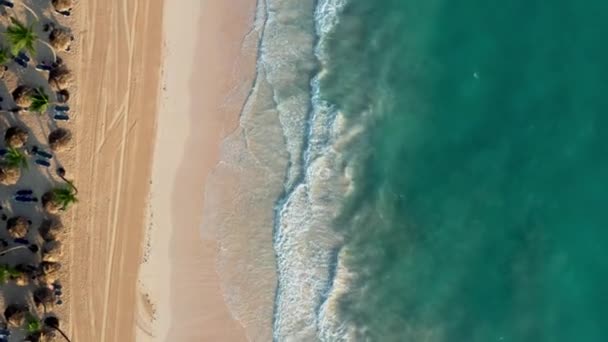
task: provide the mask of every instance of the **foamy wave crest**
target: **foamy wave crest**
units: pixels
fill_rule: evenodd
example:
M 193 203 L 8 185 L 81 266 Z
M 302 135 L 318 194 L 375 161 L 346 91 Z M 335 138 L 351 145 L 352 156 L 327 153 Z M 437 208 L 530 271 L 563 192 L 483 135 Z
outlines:
M 340 136 L 340 126 L 335 125 L 337 115 L 333 107 L 319 99 L 319 84 L 322 73 L 311 81 L 307 78 L 306 98 L 308 111 L 301 141 L 293 143 L 292 148 L 300 143 L 302 148 L 300 158 L 297 162 L 292 161 L 288 173 L 285 197 L 280 201 L 276 216 L 275 249 L 277 257 L 279 279 L 276 299 L 274 333 L 275 341 L 311 341 L 320 339 L 319 328 L 319 312 L 332 287 L 336 261 L 336 251 L 341 244 L 341 240 L 331 227 L 347 185 L 344 179 L 344 164 L 341 152 L 334 147 Z M 336 20 L 330 18 L 338 13 L 335 1 L 321 1 L 316 8 L 310 8 L 308 15 L 312 25 L 310 34 L 314 39 L 313 32 L 320 34 L 317 45 L 308 45 L 310 54 L 318 51 L 318 45 Z M 297 139 L 298 135 L 291 134 L 289 130 L 285 130 L 286 139 Z M 313 23 L 313 18 L 321 21 Z M 290 113 L 293 117 L 298 111 Z

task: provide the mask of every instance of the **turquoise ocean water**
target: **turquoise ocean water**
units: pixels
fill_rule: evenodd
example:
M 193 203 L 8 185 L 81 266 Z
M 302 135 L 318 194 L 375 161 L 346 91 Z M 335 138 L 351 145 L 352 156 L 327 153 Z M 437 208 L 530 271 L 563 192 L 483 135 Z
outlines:
M 339 214 L 332 224 L 343 239 L 341 267 L 351 271 L 347 289 L 333 296 L 337 304 L 336 316 L 350 332 L 349 341 L 447 341 L 451 342 L 526 341 L 608 341 L 608 70 L 608 1 L 548 1 L 348 0 L 336 14 L 337 24 L 322 37 L 322 75 L 318 79 L 318 97 L 345 118 L 345 127 L 362 131 L 344 146 L 352 176 L 351 190 L 341 199 Z M 325 294 L 331 298 L 333 270 Z

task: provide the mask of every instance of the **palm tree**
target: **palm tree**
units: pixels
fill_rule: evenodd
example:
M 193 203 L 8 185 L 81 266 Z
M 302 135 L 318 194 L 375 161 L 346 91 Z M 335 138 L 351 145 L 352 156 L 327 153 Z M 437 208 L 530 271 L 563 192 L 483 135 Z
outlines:
M 4 65 L 8 63 L 11 59 L 11 55 L 9 50 L 7 48 L 1 47 L 0 50 L 0 65 Z
M 70 206 L 78 201 L 76 195 L 75 188 L 72 186 L 64 186 L 55 188 L 48 192 L 43 195 L 42 199 L 43 207 L 50 213 L 55 213 L 59 211 L 63 211 L 67 210 Z
M 11 25 L 9 25 L 5 33 L 11 46 L 11 53 L 16 56 L 24 49 L 28 51 L 32 54 L 35 54 L 36 50 L 34 45 L 38 38 L 33 28 L 33 24 L 28 27 L 17 19 L 12 17 L 11 18 Z
M 28 167 L 27 157 L 25 155 L 22 151 L 13 147 L 8 147 L 6 152 L 4 156 L 4 166 L 8 168 L 17 168 L 27 169 Z
M 59 327 L 59 320 L 57 317 L 53 316 L 49 316 L 44 319 L 44 325 L 45 327 L 53 329 L 60 333 L 65 340 L 69 342 L 71 342 L 69 338 Z
M 10 265 L 2 264 L 4 265 L 0 265 L 0 283 L 5 284 L 8 280 L 13 279 L 19 277 L 21 273 L 14 268 L 9 266 Z
M 43 326 L 41 321 L 33 315 L 32 314 L 28 312 L 26 315 L 26 328 L 27 332 L 31 335 L 36 334 L 40 334 Z
M 7 28 L 5 33 L 9 42 L 11 47 L 10 51 L 15 57 L 24 49 L 34 55 L 36 52 L 35 43 L 38 41 L 45 45 L 51 50 L 53 57 L 53 61 L 56 61 L 56 53 L 53 47 L 48 43 L 40 39 L 34 31 L 34 24 L 27 26 L 16 18 L 11 17 L 11 23 Z M 32 13 L 36 16 L 36 22 L 38 19 L 33 11 Z
M 13 185 L 17 183 L 20 178 L 21 174 L 21 169 L 27 169 L 28 165 L 26 156 L 20 150 L 13 147 L 8 147 L 6 152 L 0 162 L 0 183 L 7 185 Z
M 29 108 L 30 111 L 39 113 L 41 114 L 47 111 L 47 110 L 50 105 L 50 100 L 48 95 L 47 95 L 42 87 L 37 87 L 31 97 L 32 102 Z

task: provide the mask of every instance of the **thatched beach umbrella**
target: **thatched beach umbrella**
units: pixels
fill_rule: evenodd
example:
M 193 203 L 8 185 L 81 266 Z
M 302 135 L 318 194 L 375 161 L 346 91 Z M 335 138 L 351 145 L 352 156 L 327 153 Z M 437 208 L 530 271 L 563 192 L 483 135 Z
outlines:
M 12 92 L 12 96 L 16 105 L 22 108 L 29 108 L 32 104 L 33 100 L 33 96 L 37 92 L 32 88 L 28 86 L 23 85 L 18 87 Z
M 0 164 L 0 183 L 4 185 L 12 185 L 16 184 L 19 180 L 21 175 L 21 171 L 19 167 L 9 166 L 5 164 Z
M 26 316 L 29 311 L 27 307 L 22 305 L 12 304 L 8 305 L 4 312 L 4 317 L 8 324 L 14 327 L 18 327 L 22 326 L 25 322 Z
M 65 149 L 71 140 L 72 136 L 71 132 L 67 129 L 63 128 L 57 128 L 50 133 L 48 137 L 49 147 L 54 151 L 60 151 Z
M 12 126 L 6 130 L 5 135 L 5 143 L 9 146 L 15 148 L 20 148 L 24 146 L 27 142 L 29 135 L 27 131 L 21 127 L 17 126 Z
M 47 242 L 43 245 L 42 252 L 42 260 L 45 261 L 55 262 L 59 261 L 63 253 L 62 243 L 57 240 Z
M 6 228 L 10 236 L 14 238 L 24 238 L 28 233 L 31 222 L 27 219 L 20 216 L 10 218 L 7 222 Z
M 57 262 L 52 262 L 45 261 L 41 262 L 40 267 L 39 269 L 41 274 L 46 276 L 49 275 L 53 274 L 57 272 L 61 269 L 62 265 L 61 264 Z
M 70 70 L 65 67 L 59 67 L 52 70 L 49 75 L 49 83 L 52 89 L 56 91 L 67 89 L 70 85 L 72 81 L 72 74 Z
M 54 8 L 57 12 L 66 12 L 70 11 L 73 7 L 73 0 L 52 0 L 52 4 Z
M 62 51 L 69 51 L 70 49 L 71 43 L 74 39 L 73 35 L 67 30 L 60 28 L 54 28 L 49 35 L 49 40 L 52 47 L 57 50 Z
M 39 288 L 34 291 L 33 296 L 34 302 L 38 310 L 44 309 L 45 311 L 51 309 L 54 305 L 57 300 L 57 298 L 53 290 L 47 286 L 44 286 Z
M 26 273 L 22 272 L 20 272 L 19 275 L 15 276 L 13 279 L 16 285 L 19 286 L 24 287 L 29 285 L 30 284 L 30 280 L 32 279 L 30 275 Z
M 63 228 L 61 221 L 57 219 L 46 219 L 42 221 L 38 231 L 41 237 L 47 242 L 56 241 L 58 238 Z

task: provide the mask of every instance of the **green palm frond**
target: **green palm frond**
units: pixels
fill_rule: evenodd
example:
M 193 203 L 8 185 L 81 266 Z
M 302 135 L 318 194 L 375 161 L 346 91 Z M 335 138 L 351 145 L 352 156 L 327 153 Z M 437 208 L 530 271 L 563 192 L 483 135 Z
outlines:
M 15 168 L 19 168 L 28 169 L 28 164 L 27 159 L 24 153 L 18 149 L 12 147 L 8 147 L 4 157 L 5 164 L 9 167 Z
M 0 283 L 5 283 L 10 279 L 18 277 L 21 273 L 12 267 L 9 266 L 9 265 L 4 264 L 0 265 Z
M 66 210 L 70 206 L 78 201 L 73 187 L 63 187 L 59 188 L 55 188 L 53 191 L 53 199 L 61 208 L 61 210 Z
M 29 335 L 30 334 L 35 334 L 41 332 L 42 328 L 42 322 L 37 318 L 31 314 L 27 314 L 27 325 L 26 329 Z
M 46 112 L 50 104 L 49 96 L 45 93 L 43 88 L 39 86 L 31 96 L 31 100 L 32 102 L 29 108 L 29 110 L 33 112 L 42 113 Z
M 11 23 L 8 27 L 5 33 L 10 44 L 11 48 L 11 53 L 14 55 L 18 55 L 20 51 L 25 49 L 32 54 L 35 54 L 35 47 L 34 45 L 38 38 L 35 32 L 34 33 L 33 25 L 27 26 L 15 18 L 11 18 Z
M 9 50 L 3 47 L 1 48 L 0 49 L 0 65 L 3 65 L 10 61 L 11 57 Z

